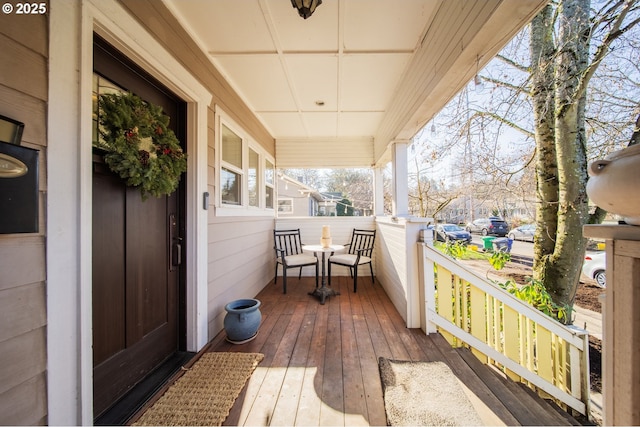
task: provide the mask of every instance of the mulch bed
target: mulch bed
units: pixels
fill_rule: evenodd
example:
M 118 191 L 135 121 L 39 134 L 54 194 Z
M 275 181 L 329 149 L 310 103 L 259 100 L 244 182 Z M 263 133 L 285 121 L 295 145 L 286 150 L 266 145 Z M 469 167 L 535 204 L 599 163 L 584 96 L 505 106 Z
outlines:
M 590 378 L 591 390 L 602 394 L 602 341 L 592 336 L 589 336 L 589 350 Z

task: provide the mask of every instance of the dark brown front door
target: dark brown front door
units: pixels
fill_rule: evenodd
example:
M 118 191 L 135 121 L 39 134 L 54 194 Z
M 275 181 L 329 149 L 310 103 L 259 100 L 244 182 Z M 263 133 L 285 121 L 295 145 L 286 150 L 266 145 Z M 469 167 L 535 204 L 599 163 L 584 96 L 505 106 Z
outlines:
M 99 152 L 94 152 L 93 171 L 93 243 L 92 248 L 94 399 L 94 415 L 98 416 L 171 355 L 179 350 L 183 334 L 181 316 L 183 311 L 178 302 L 183 294 L 181 264 L 182 199 L 180 190 L 167 197 L 143 199 L 138 189 L 126 186 L 124 181 L 110 171 Z M 162 107 L 170 117 L 170 125 L 181 140 L 184 106 L 176 98 L 98 39 L 94 47 L 95 85 L 99 93 L 100 82 L 112 83 Z

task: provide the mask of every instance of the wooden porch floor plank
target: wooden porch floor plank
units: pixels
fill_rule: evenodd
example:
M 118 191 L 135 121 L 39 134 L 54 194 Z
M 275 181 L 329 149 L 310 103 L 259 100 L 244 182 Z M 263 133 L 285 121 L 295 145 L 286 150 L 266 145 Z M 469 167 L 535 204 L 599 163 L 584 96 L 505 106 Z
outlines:
M 354 316 L 354 329 L 358 346 L 358 351 L 363 379 L 364 394 L 367 408 L 367 419 L 371 425 L 387 425 L 381 382 L 379 378 L 378 360 L 374 350 L 365 316 L 360 314 Z
M 518 383 L 517 386 L 526 393 L 530 395 L 534 399 L 538 405 L 542 405 L 546 411 L 547 411 L 551 414 L 553 418 L 558 417 L 558 425 L 581 425 L 574 417 L 567 412 L 560 408 L 554 401 L 546 399 L 540 399 L 536 392 L 522 383 Z
M 445 358 L 437 348 L 437 345 L 432 341 L 431 336 L 424 334 L 421 330 L 417 329 L 411 329 L 410 332 L 414 335 L 414 339 L 421 349 L 424 354 L 424 358 L 423 361 L 433 362 L 434 361 L 439 361 L 444 362 Z
M 349 291 L 349 287 L 342 276 L 334 279 L 334 287 L 336 282 L 340 282 L 340 310 L 341 344 L 343 379 L 344 409 L 344 421 L 346 425 L 368 425 L 368 420 L 366 402 L 364 398 L 364 390 L 363 379 L 358 351 L 358 345 L 355 334 L 354 322 L 351 307 L 352 298 L 357 299 L 356 294 Z
M 521 425 L 521 421 L 513 414 L 510 407 L 508 408 L 494 393 L 496 392 L 492 386 L 486 384 L 482 380 L 460 355 L 456 350 L 449 345 L 445 338 L 438 334 L 432 334 L 430 337 L 445 358 L 446 362 L 459 379 L 507 425 Z
M 392 320 L 385 314 L 380 314 L 378 318 L 382 331 L 386 339 L 392 354 L 392 358 L 398 360 L 410 360 L 411 357 L 393 324 Z
M 321 396 L 324 368 L 324 360 L 326 348 L 326 332 L 328 321 L 328 307 L 322 306 L 315 311 L 313 330 L 309 349 L 308 358 L 306 362 L 301 389 L 301 393 L 296 415 L 295 425 L 304 426 L 315 426 L 320 425 L 320 415 L 322 404 Z
M 361 289 L 359 298 L 362 304 L 364 315 L 367 322 L 368 328 L 375 353 L 376 358 L 381 357 L 392 358 L 393 354 L 384 334 L 378 317 L 379 309 L 375 303 L 377 299 L 368 289 Z
M 276 368 L 286 367 L 275 407 L 270 421 L 271 425 L 279 425 L 290 426 L 294 424 L 304 375 L 304 362 L 308 354 L 311 337 L 312 329 L 306 314 L 308 303 L 300 300 L 295 306 L 295 310 L 285 334 L 283 341 L 278 349 L 278 355 L 273 364 Z
M 438 334 L 427 336 L 419 329 L 407 329 L 404 322 L 378 282 L 373 287 L 369 277 L 363 276 L 359 283 L 358 292 L 353 294 L 353 280 L 348 276 L 334 278 L 334 287 L 341 292 L 340 296 L 329 297 L 324 305 L 307 293 L 315 287 L 314 278 L 289 278 L 287 295 L 283 295 L 280 279 L 278 287 L 270 284 L 256 297 L 263 302 L 263 320 L 258 336 L 251 342 L 240 345 L 232 345 L 224 341 L 224 331 L 211 341 L 210 351 L 228 351 L 261 352 L 265 357 L 253 374 L 231 411 L 224 425 L 285 425 L 309 426 L 332 425 L 386 425 L 386 417 L 378 366 L 378 357 L 428 361 L 438 360 L 446 362 L 466 386 L 507 425 L 520 424 L 507 407 L 519 403 L 513 400 L 503 403 L 496 395 L 506 392 L 491 389 L 502 385 L 495 381 L 487 386 L 469 363 Z
M 262 425 L 266 422 L 271 423 L 273 413 L 286 371 L 286 367 L 278 363 L 277 357 L 281 342 L 285 336 L 285 332 L 290 323 L 292 315 L 284 314 L 279 317 L 268 339 L 261 351 L 265 356 L 260 366 L 266 370 L 265 376 L 259 388 L 258 392 L 244 423 L 250 425 Z
M 395 329 L 395 332 L 402 342 L 408 355 L 408 359 L 414 361 L 423 360 L 424 356 L 423 352 L 409 328 L 406 327 L 406 322 L 402 317 L 386 294 L 381 284 L 377 282 L 373 288 L 380 304 L 384 309 L 388 317 L 391 321 Z
M 321 399 L 323 403 L 320 414 L 320 425 L 344 425 L 344 400 L 343 367 L 343 358 L 341 346 L 341 335 L 340 318 L 339 314 L 332 314 L 332 307 L 329 303 L 329 312 L 326 333 L 326 339 L 325 356 Z M 332 306 L 338 308 L 337 303 Z
M 459 353 L 485 383 L 491 387 L 494 393 L 509 409 L 522 425 L 568 425 L 568 422 L 557 414 L 553 410 L 544 400 L 531 396 L 518 385 L 514 382 L 501 376 L 498 372 L 493 369 L 489 369 L 476 358 L 470 351 L 460 349 Z
M 367 304 L 370 316 L 375 312 L 367 296 L 370 283 L 369 278 L 360 279 L 358 292 L 353 293 L 353 280 L 349 277 L 344 277 L 349 293 L 352 315 L 351 319 L 356 346 L 355 352 L 359 366 L 362 386 L 360 393 L 362 397 L 361 412 L 365 421 L 372 425 L 386 425 L 386 417 L 379 375 L 378 363 L 364 309 L 363 304 Z
M 302 319 L 307 302 L 289 303 L 278 303 L 270 315 L 277 316 L 275 323 L 263 345 L 259 350 L 265 357 L 261 363 L 262 370 L 266 371 L 255 396 L 255 400 L 250 403 L 251 410 L 247 412 L 246 417 L 243 421 L 244 424 L 253 425 L 260 425 L 266 422 L 271 424 L 280 392 L 289 362 L 299 327 L 299 323 L 291 320 L 296 319 Z M 285 301 L 292 298 L 283 298 Z M 254 339 L 249 345 L 255 341 Z

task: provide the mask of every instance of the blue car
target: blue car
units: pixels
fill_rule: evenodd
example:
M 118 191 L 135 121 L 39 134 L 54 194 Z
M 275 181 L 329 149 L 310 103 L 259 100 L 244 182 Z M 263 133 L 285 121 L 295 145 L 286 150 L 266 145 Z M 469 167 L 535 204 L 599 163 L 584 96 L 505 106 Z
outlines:
M 458 225 L 452 224 L 438 224 L 435 228 L 435 234 L 434 236 L 435 240 L 445 242 L 447 243 L 452 242 L 462 241 L 466 243 L 471 243 L 472 239 L 471 234 Z

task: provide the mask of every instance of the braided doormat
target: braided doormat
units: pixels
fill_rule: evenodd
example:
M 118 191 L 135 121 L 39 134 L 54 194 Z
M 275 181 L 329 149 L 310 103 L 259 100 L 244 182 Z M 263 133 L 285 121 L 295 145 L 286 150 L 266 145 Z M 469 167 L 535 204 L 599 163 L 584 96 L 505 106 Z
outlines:
M 257 353 L 220 352 L 210 352 L 205 354 L 183 375 L 136 421 L 133 425 L 174 426 L 187 426 L 221 425 L 227 417 L 236 399 L 254 370 L 263 359 L 265 355 Z

